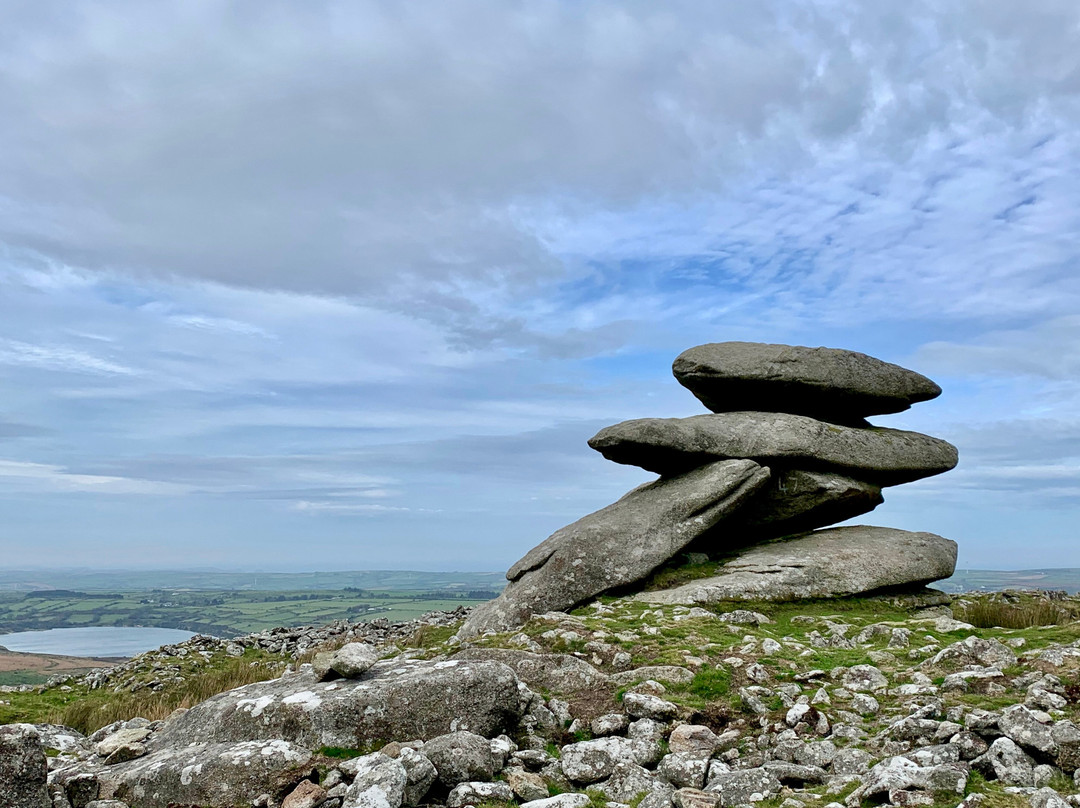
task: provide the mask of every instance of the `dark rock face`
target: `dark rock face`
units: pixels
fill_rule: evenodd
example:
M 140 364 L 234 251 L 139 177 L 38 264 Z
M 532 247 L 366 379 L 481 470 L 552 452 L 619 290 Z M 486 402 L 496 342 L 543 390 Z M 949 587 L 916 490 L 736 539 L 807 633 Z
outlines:
M 791 469 L 774 472 L 769 481 L 738 513 L 701 538 L 694 546 L 704 548 L 712 539 L 720 547 L 730 546 L 733 538 L 740 537 L 750 540 L 773 538 L 804 532 L 840 522 L 870 512 L 884 501 L 880 486 L 836 473 Z
M 317 682 L 314 673 L 302 673 L 245 686 L 210 698 L 169 723 L 153 740 L 153 749 L 176 747 L 191 743 L 221 743 L 260 739 L 282 739 L 308 749 L 332 746 L 355 749 L 397 738 L 429 739 L 456 730 L 468 730 L 489 737 L 516 726 L 531 696 L 510 667 L 496 662 L 394 660 L 377 664 L 360 679 Z
M 901 412 L 915 403 L 935 398 L 941 393 L 940 387 L 920 374 L 857 352 L 838 349 L 738 342 L 725 342 L 697 346 L 684 352 L 673 363 L 674 376 L 713 412 L 756 410 L 799 414 L 840 423 L 856 423 L 865 416 Z
M 949 471 L 957 464 L 957 449 L 945 441 L 918 433 L 884 428 L 855 428 L 826 423 L 806 416 L 763 412 L 731 412 L 678 419 L 635 419 L 604 428 L 588 441 L 590 446 L 614 462 L 638 466 L 663 475 L 680 474 L 704 463 L 733 458 L 752 459 L 764 465 L 833 471 L 880 485 L 894 485 Z
M 30 724 L 12 724 L 0 726 L 0 804 L 6 808 L 52 808 L 52 802 L 47 791 L 47 761 L 41 738 L 37 731 Z
M 648 602 L 694 604 L 734 600 L 793 600 L 803 598 L 841 597 L 904 585 L 918 585 L 949 577 L 954 572 L 957 549 L 955 542 L 929 533 L 916 533 L 888 528 L 865 526 L 852 526 L 821 530 L 786 540 L 755 546 L 724 565 L 717 575 L 671 589 L 646 593 L 640 597 Z
M 568 609 L 608 590 L 638 582 L 742 504 L 768 480 L 769 471 L 749 460 L 710 463 L 680 476 L 660 480 L 636 488 L 615 503 L 562 528 L 512 566 L 507 576 L 511 582 L 498 598 L 475 609 L 459 632 L 461 638 L 474 637 L 488 630 L 503 631 L 521 626 L 533 613 Z

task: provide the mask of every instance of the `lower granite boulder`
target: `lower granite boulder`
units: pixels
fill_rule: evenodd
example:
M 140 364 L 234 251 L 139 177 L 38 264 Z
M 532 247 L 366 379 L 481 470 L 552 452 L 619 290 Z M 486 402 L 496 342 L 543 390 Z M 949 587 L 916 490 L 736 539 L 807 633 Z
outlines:
M 957 547 L 955 542 L 930 533 L 917 533 L 888 528 L 867 526 L 850 526 L 823 530 L 751 548 L 725 564 L 716 575 L 669 589 L 642 593 L 637 598 L 652 603 L 687 604 L 763 600 L 782 601 L 806 598 L 841 597 L 899 587 L 918 586 L 951 576 L 955 568 Z
M 498 662 L 446 660 L 434 662 L 398 659 L 377 663 L 359 679 L 319 682 L 311 669 L 278 679 L 250 684 L 212 697 L 167 723 L 152 739 L 152 750 L 195 743 L 212 743 L 281 738 L 309 750 L 325 747 L 362 748 L 395 739 L 428 739 L 462 729 L 490 737 L 515 728 L 533 695 L 508 666 Z
M 167 808 L 178 805 L 196 805 L 208 808 L 228 808 L 242 804 L 249 805 L 263 794 L 270 793 L 272 798 L 279 799 L 286 795 L 302 780 L 312 775 L 311 753 L 281 740 L 264 740 L 238 743 L 207 744 L 165 749 L 140 759 L 111 767 L 107 773 L 99 775 L 103 790 L 113 798 L 140 808 Z

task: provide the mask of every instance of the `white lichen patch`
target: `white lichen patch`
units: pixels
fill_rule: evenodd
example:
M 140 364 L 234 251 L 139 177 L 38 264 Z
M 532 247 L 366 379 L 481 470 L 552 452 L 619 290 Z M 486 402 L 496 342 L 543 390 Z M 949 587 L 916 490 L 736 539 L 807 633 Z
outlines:
M 186 786 L 190 785 L 195 777 L 201 774 L 202 770 L 202 763 L 195 764 L 186 766 L 181 770 L 180 781 L 182 785 Z
M 298 705 L 305 711 L 309 712 L 318 708 L 322 704 L 322 700 L 315 692 L 308 690 L 304 690 L 290 695 L 284 698 L 283 703 L 287 705 Z
M 250 713 L 252 717 L 259 717 L 268 706 L 273 703 L 274 697 L 270 695 L 265 695 L 254 699 L 242 699 L 237 702 L 236 706 L 237 710 L 242 710 Z

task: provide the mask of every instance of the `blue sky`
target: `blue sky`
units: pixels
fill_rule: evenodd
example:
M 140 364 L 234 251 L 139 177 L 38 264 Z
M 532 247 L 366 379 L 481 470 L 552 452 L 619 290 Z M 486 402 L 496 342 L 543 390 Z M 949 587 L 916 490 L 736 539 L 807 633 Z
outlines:
M 939 533 L 959 541 L 961 567 L 1080 566 L 1080 53 L 1080 9 L 1074 2 L 921 2 L 511 3 L 0 3 L 6 23 L 0 31 L 0 557 L 5 566 L 220 567 L 251 569 L 503 569 L 556 528 L 610 502 L 650 475 L 605 461 L 584 443 L 600 427 L 631 417 L 696 415 L 701 405 L 670 376 L 671 359 L 695 343 L 736 339 L 853 348 L 917 369 L 943 385 L 943 397 L 875 422 L 940 435 L 960 447 L 961 465 L 949 474 L 886 491 L 886 502 L 864 522 Z

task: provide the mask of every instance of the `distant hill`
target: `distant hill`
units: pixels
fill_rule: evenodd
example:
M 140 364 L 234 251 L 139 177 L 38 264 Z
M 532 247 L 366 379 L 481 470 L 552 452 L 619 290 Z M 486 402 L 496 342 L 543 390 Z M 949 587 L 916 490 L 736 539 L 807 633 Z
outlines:
M 503 572 L 435 572 L 387 570 L 282 573 L 169 570 L 134 571 L 130 570 L 75 570 L 0 570 L 0 591 L 21 591 L 26 592 L 57 589 L 76 590 L 83 592 L 125 592 L 168 589 L 286 591 L 309 590 L 339 590 L 349 588 L 389 591 L 462 590 L 499 590 L 506 584 Z
M 66 589 L 81 592 L 130 592 L 180 589 L 237 591 L 252 590 L 263 591 L 342 590 L 347 588 L 388 591 L 442 591 L 499 590 L 506 584 L 503 572 L 433 572 L 398 570 L 381 570 L 286 573 L 199 571 L 63 570 L 43 571 L 0 570 L 0 591 L 28 592 Z M 1028 588 L 1049 589 L 1080 593 L 1080 568 L 1051 568 L 1013 571 L 968 569 L 957 571 L 952 578 L 933 584 L 938 588 L 951 592 Z

